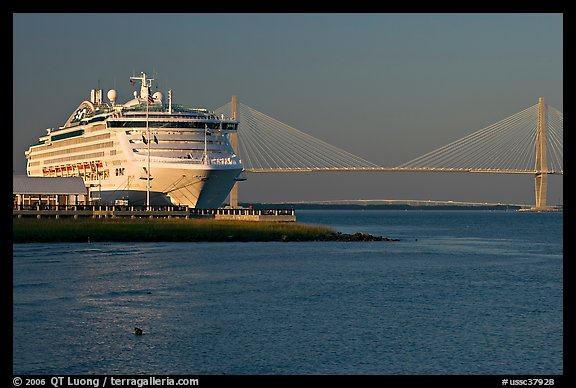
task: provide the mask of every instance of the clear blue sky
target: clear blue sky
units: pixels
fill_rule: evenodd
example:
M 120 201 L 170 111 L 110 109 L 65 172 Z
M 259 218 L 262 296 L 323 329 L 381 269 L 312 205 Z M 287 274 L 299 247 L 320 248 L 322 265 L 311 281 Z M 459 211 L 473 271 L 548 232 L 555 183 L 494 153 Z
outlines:
M 161 92 L 173 88 L 175 102 L 217 109 L 236 95 L 239 101 L 294 127 L 377 164 L 392 167 L 426 153 L 536 104 L 540 95 L 545 97 L 546 103 L 563 112 L 563 15 L 559 13 L 449 13 L 367 14 L 357 13 L 233 14 L 127 14 L 35 14 L 13 14 L 13 173 L 25 174 L 24 151 L 51 127 L 59 127 L 94 88 L 117 89 L 119 102 L 130 99 L 129 75 L 142 71 L 155 74 Z M 250 174 L 240 187 L 240 200 L 264 202 L 339 199 L 434 199 L 534 203 L 533 177 L 528 175 L 389 173 L 302 173 L 298 174 Z M 562 203 L 562 177 L 551 177 L 548 197 L 550 203 Z

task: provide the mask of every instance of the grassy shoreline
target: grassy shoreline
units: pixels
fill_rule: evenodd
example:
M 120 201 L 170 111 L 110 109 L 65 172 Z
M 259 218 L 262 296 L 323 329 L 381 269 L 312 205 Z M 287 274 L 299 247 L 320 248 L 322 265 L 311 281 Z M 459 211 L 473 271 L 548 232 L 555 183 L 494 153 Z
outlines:
M 290 241 L 393 241 L 387 238 L 362 233 L 344 234 L 325 226 L 295 223 L 232 221 L 225 221 L 190 219 L 142 219 L 112 218 L 103 219 L 93 218 L 78 219 L 30 218 L 13 218 L 13 243 L 85 242 L 212 242 L 237 241 L 241 242 Z

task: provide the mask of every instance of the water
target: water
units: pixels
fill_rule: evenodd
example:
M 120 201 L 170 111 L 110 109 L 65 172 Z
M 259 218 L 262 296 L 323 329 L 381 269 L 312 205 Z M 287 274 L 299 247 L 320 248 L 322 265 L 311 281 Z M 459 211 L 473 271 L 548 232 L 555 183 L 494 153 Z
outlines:
M 18 374 L 212 374 L 358 374 L 403 375 L 522 374 L 563 374 L 563 214 L 495 211 L 308 211 L 297 211 L 298 222 L 326 224 L 346 233 L 363 232 L 401 239 L 397 242 L 203 243 L 109 243 L 13 244 L 13 373 Z M 142 336 L 133 335 L 136 325 L 144 330 Z

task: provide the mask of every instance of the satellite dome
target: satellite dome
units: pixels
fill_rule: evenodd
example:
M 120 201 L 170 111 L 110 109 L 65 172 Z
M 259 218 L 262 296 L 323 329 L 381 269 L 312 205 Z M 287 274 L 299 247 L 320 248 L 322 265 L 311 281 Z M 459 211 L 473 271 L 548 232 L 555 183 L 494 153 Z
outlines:
M 114 104 L 117 96 L 116 90 L 112 89 L 107 92 L 107 96 L 111 103 Z
M 158 102 L 162 102 L 162 97 L 163 97 L 161 92 L 155 92 L 153 95 L 154 101 Z

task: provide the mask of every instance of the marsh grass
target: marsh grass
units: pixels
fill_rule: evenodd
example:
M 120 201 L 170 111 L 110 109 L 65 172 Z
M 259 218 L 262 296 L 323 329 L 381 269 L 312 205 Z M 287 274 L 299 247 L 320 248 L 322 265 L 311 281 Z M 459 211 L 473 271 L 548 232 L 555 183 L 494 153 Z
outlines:
M 32 218 L 13 218 L 13 243 L 54 242 L 119 242 L 123 241 L 178 242 L 210 241 L 214 242 L 229 241 L 319 241 L 336 240 L 341 235 L 330 228 L 324 226 L 295 223 L 208 220 L 188 219 L 110 218 L 103 219 L 93 218 L 78 219 Z

